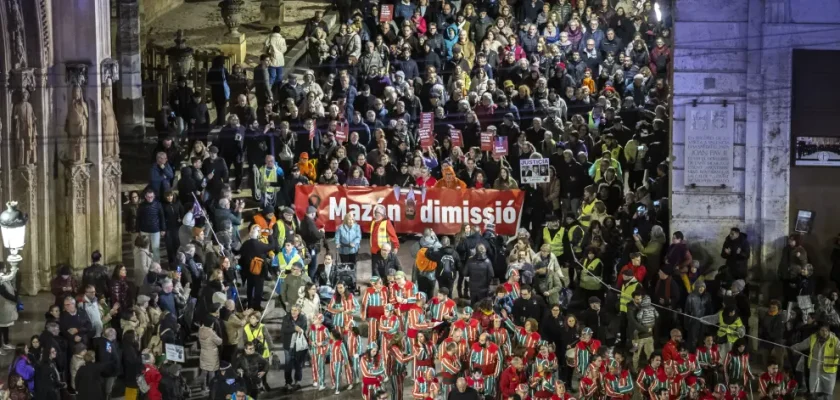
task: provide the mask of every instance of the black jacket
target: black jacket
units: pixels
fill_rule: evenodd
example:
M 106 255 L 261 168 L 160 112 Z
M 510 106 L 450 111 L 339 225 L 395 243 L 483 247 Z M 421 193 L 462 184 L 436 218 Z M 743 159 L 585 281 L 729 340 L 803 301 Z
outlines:
M 313 219 L 306 215 L 301 222 L 298 232 L 306 245 L 307 249 L 319 249 L 324 236 L 324 232 L 320 232 Z
M 542 318 L 542 315 L 545 308 L 545 303 L 542 298 L 534 294 L 533 293 L 530 299 L 519 298 L 514 301 L 512 308 L 512 315 L 515 323 L 518 325 L 524 326 L 525 321 L 532 318 L 539 322 Z
M 239 389 L 244 387 L 244 385 L 239 378 L 235 378 L 235 371 L 229 369 L 225 371 L 221 371 L 222 375 L 216 375 L 213 379 L 211 386 L 209 397 L 210 400 L 226 400 L 226 396 L 234 392 Z M 227 382 L 228 379 L 233 379 L 232 384 Z
M 122 367 L 124 371 L 125 381 L 125 385 L 130 388 L 137 388 L 136 377 L 140 375 L 144 370 L 144 365 L 143 365 L 140 353 L 132 344 L 124 347 L 122 354 Z
M 96 352 L 96 360 L 100 362 L 108 363 L 112 366 L 106 371 L 105 376 L 114 377 L 121 375 L 123 370 L 122 360 L 123 356 L 123 353 L 119 343 L 115 341 L 111 342 L 103 337 L 94 338 L 94 348 Z M 110 342 L 111 351 L 108 353 L 107 348 Z
M 590 328 L 593 332 L 593 337 L 604 343 L 610 335 L 610 328 L 611 320 L 614 316 L 602 307 L 599 313 L 589 307 L 580 314 L 580 321 L 583 326 Z
M 67 311 L 62 311 L 59 318 L 59 324 L 60 334 L 70 343 L 75 343 L 75 336 L 81 337 L 81 343 L 88 343 L 89 335 L 93 333 L 91 321 L 85 311 L 79 307 L 75 315 L 70 315 Z M 74 335 L 70 334 L 68 331 L 73 328 L 77 329 L 79 331 Z
M 156 233 L 164 231 L 166 226 L 164 210 L 160 202 L 156 201 L 150 202 L 144 201 L 138 206 L 137 217 L 137 223 L 136 225 L 139 232 L 150 233 Z
M 466 263 L 465 276 L 469 278 L 469 284 L 470 292 L 475 294 L 482 293 L 489 294 L 490 283 L 495 274 L 490 260 L 484 255 L 477 254 L 474 256 L 470 257 Z
M 35 381 L 38 383 L 35 385 L 34 400 L 60 400 L 60 390 L 62 386 L 61 378 L 54 362 L 40 362 L 35 369 Z
M 726 265 L 729 269 L 729 273 L 732 274 L 732 279 L 745 279 L 747 274 L 747 262 L 750 256 L 750 246 L 746 234 L 742 232 L 736 240 L 727 235 L 721 251 L 721 257 L 726 260 Z M 728 248 L 730 252 L 727 255 L 726 251 Z
M 77 390 L 77 395 L 79 399 L 103 400 L 106 399 L 104 390 L 105 376 L 109 370 L 115 368 L 110 361 L 108 362 L 103 362 L 87 363 L 79 368 L 75 378 L 76 384 L 74 385 Z
M 331 287 L 335 286 L 337 278 L 337 273 L 338 269 L 336 264 L 333 264 L 328 275 L 325 269 L 326 268 L 324 264 L 320 264 L 317 266 L 316 277 L 316 283 L 318 286 L 322 286 L 326 285 Z
M 266 257 L 269 251 L 274 250 L 274 247 L 268 244 L 265 244 L 256 239 L 247 239 L 242 245 L 240 249 L 241 261 L 239 265 L 243 266 L 242 270 L 245 276 L 250 276 L 249 269 L 251 261 L 256 257 Z M 268 272 L 267 264 L 262 271 L 262 277 L 266 277 Z
M 306 318 L 303 314 L 299 314 L 297 320 L 292 320 L 291 313 L 287 313 L 283 318 L 283 320 L 280 335 L 281 333 L 281 339 L 284 349 L 290 349 L 291 345 L 292 337 L 295 332 L 295 326 L 297 326 L 304 330 L 304 334 L 307 330 L 307 323 Z
M 110 275 L 107 268 L 100 264 L 96 263 L 84 269 L 82 281 L 82 289 L 90 285 L 95 285 L 97 295 L 102 295 L 109 296 L 110 288 Z

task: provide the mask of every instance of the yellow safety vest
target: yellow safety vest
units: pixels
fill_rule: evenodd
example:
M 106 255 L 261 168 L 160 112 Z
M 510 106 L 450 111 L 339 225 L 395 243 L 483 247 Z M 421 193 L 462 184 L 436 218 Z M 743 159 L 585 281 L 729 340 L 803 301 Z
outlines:
M 840 360 L 837 355 L 836 350 L 838 343 L 838 338 L 831 333 L 823 349 L 823 372 L 832 374 L 837 372 L 838 368 L 837 364 Z M 817 341 L 817 334 L 812 334 L 810 340 L 810 356 L 814 358 L 814 347 Z
M 387 230 L 387 220 L 381 220 L 379 226 L 379 227 L 376 231 L 377 242 L 378 242 L 380 248 L 384 243 L 390 243 L 390 239 Z M 373 234 L 376 222 L 378 221 L 373 221 L 371 224 L 371 228 L 370 230 L 372 236 Z
M 270 350 L 267 344 L 264 333 L 264 329 L 265 329 L 263 324 L 259 324 L 258 328 L 254 330 L 249 322 L 249 324 L 246 324 L 244 329 L 246 334 L 246 338 L 249 343 L 255 340 L 259 340 L 262 344 L 263 348 L 262 357 L 266 359 L 270 357 Z
M 259 172 L 260 170 L 263 185 L 262 189 L 264 193 L 268 193 L 272 194 L 277 191 L 278 187 L 271 185 L 278 181 L 278 177 L 277 173 L 276 168 L 272 168 L 267 171 L 265 166 L 259 168 Z
M 591 203 L 582 205 L 580 214 L 579 221 L 583 226 L 588 228 L 591 222 L 589 218 L 582 218 L 591 215 L 594 211 L 595 204 L 597 203 L 597 200 L 593 200 Z
M 736 320 L 731 324 L 725 324 L 722 310 L 719 314 L 719 329 L 717 333 L 717 337 L 722 337 L 726 336 L 729 343 L 735 343 L 739 339 L 738 332 L 742 327 L 743 329 L 743 324 L 740 318 L 736 318 Z
M 575 228 L 583 230 L 580 226 L 574 226 L 567 231 L 565 226 L 562 226 L 552 238 L 549 229 L 546 227 L 543 232 L 543 242 L 550 244 L 551 250 L 554 255 L 558 257 L 564 255 L 563 238 L 566 234 L 572 248 L 575 253 L 579 253 L 581 250 L 579 243 L 575 244 L 574 239 Z
M 278 223 L 275 225 L 279 228 L 277 228 L 278 236 L 278 242 L 281 246 L 285 243 L 286 237 L 286 224 L 284 220 L 278 220 Z M 296 227 L 294 221 L 291 222 L 292 228 L 292 230 L 296 229 Z
M 595 272 L 596 268 L 601 265 L 601 260 L 597 258 L 591 260 L 586 258 L 583 263 L 584 271 L 581 272 L 580 281 L 580 287 L 586 290 L 595 291 L 601 289 L 601 282 L 598 280 L 601 279 L 601 274 Z
M 626 283 L 622 286 L 620 296 L 620 300 L 619 311 L 625 313 L 627 312 L 627 307 L 630 301 L 632 301 L 633 295 L 639 285 L 639 281 L 635 281 L 631 283 Z
M 305 264 L 299 253 L 295 254 L 289 262 L 287 263 L 283 254 L 281 250 L 281 252 L 277 254 L 278 266 L 280 271 L 290 272 L 291 268 L 296 262 L 300 262 L 303 266 L 304 273 L 308 269 L 308 265 Z
M 611 159 L 618 160 L 620 155 L 623 151 L 622 146 L 618 145 L 610 150 L 606 144 L 602 144 L 602 150 L 600 154 L 604 153 L 602 152 L 609 151 L 611 155 Z

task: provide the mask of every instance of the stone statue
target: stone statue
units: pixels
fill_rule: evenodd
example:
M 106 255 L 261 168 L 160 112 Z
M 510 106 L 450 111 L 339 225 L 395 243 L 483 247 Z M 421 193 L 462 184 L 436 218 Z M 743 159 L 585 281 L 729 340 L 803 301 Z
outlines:
M 102 90 L 102 129 L 103 151 L 103 156 L 106 158 L 110 157 L 119 158 L 119 142 L 117 122 L 112 102 L 112 91 L 111 86 L 105 86 Z
M 72 161 L 81 162 L 85 162 L 89 120 L 89 109 L 83 97 L 82 88 L 79 86 L 73 86 L 72 93 L 65 125 L 65 131 L 68 136 L 71 150 L 70 155 Z
M 35 113 L 32 106 L 29 102 L 29 92 L 26 88 L 20 91 L 21 95 L 21 99 L 13 108 L 13 121 L 12 130 L 13 140 L 16 145 L 17 163 L 19 165 L 35 164 L 37 162 L 36 141 L 37 134 Z

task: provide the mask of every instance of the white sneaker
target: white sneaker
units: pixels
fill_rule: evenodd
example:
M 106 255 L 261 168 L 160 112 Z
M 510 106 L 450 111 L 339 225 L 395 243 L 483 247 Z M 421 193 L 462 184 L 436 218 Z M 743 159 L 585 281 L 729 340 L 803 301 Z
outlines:
M 337 389 L 334 394 L 337 395 L 341 394 L 340 393 L 339 389 L 338 391 Z
M 321 385 L 318 390 L 321 391 L 325 390 L 326 388 L 326 386 L 322 385 Z
M 351 384 L 345 389 L 348 391 L 352 390 L 353 388 L 353 384 Z
M 314 382 L 313 383 L 313 387 L 316 387 L 316 389 L 319 385 L 317 381 L 316 381 Z

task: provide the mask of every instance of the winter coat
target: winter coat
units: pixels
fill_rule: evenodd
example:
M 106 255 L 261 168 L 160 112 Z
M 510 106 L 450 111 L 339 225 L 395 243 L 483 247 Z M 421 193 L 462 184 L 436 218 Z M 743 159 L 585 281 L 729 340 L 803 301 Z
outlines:
M 162 378 L 161 374 L 157 368 L 151 365 L 145 365 L 144 376 L 146 381 L 150 388 L 149 392 L 146 395 L 146 400 L 163 400 L 162 395 L 159 389 L 159 385 Z
M 104 376 L 108 370 L 113 368 L 112 362 L 97 362 L 95 363 L 87 363 L 80 367 L 76 375 L 76 383 L 75 387 L 77 391 L 77 398 L 94 400 L 106 398 L 104 388 L 105 380 Z
M 199 365 L 201 370 L 213 372 L 218 371 L 220 367 L 219 352 L 219 347 L 223 344 L 223 340 L 211 327 L 203 326 L 199 328 L 198 336 L 201 350 L 200 353 Z
M 305 316 L 301 313 L 296 320 L 292 319 L 291 313 L 287 313 L 283 318 L 280 335 L 284 350 L 285 349 L 290 349 L 293 335 L 295 332 L 295 326 L 300 327 L 305 333 L 307 329 L 307 321 Z
M 478 254 L 477 254 L 469 258 L 466 263 L 465 272 L 465 276 L 470 278 L 469 281 L 470 292 L 477 295 L 481 293 L 481 297 L 485 297 L 489 293 L 491 280 L 495 275 L 491 261 L 487 258 L 486 254 Z
M 224 321 L 224 327 L 226 331 L 227 341 L 226 345 L 237 345 L 244 343 L 243 340 L 244 327 L 247 323 L 247 320 L 250 313 L 240 314 L 242 313 L 231 313 L 227 320 Z
M 43 362 L 38 365 L 35 372 L 35 380 L 39 383 L 35 388 L 33 399 L 37 400 L 61 400 L 60 391 L 62 383 L 61 376 L 58 371 L 55 363 L 50 361 L 51 362 Z
M 139 232 L 148 233 L 156 233 L 163 232 L 166 226 L 163 207 L 160 202 L 156 201 L 150 202 L 145 201 L 139 205 L 137 215 L 137 228 Z
M 11 280 L 8 280 L 0 283 L 0 327 L 10 327 L 18 320 L 18 313 L 17 309 L 18 299 L 17 293 Z
M 285 54 L 287 50 L 286 42 L 280 33 L 274 33 L 270 34 L 266 40 L 264 53 L 269 56 L 269 67 L 283 67 L 285 64 Z
M 747 262 L 750 256 L 750 247 L 749 242 L 745 233 L 740 233 L 737 239 L 733 239 L 727 235 L 721 251 L 721 257 L 726 260 L 726 265 L 731 275 L 732 279 L 745 279 L 747 275 Z M 730 250 L 729 254 L 725 253 L 728 248 Z
M 132 345 L 126 345 L 123 350 L 122 360 L 126 386 L 130 388 L 137 388 L 136 378 L 141 374 L 144 368 L 141 359 L 140 352 Z
M 35 368 L 32 363 L 27 356 L 20 356 L 14 363 L 14 373 L 20 376 L 24 381 L 27 385 L 30 391 L 34 391 L 35 377 Z

